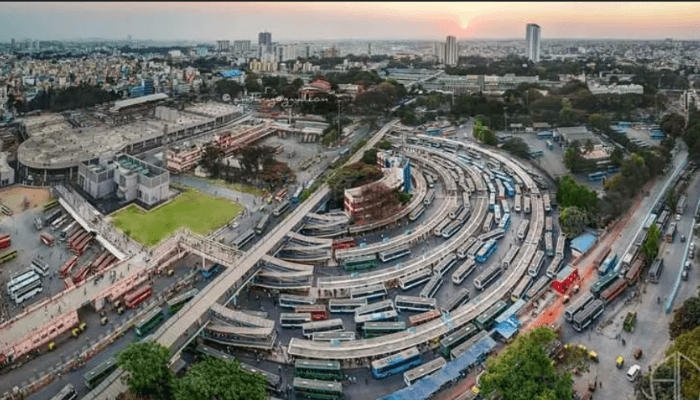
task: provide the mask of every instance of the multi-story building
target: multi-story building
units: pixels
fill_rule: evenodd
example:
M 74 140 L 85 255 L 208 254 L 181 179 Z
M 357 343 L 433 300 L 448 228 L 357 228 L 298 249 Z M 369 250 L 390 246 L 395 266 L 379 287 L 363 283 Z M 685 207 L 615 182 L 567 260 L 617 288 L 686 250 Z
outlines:
M 377 155 L 377 162 L 382 171 L 383 175 L 382 179 L 362 186 L 345 190 L 344 195 L 344 208 L 347 214 L 356 219 L 363 220 L 377 208 L 382 206 L 382 201 L 376 197 L 377 193 L 373 193 L 372 187 L 383 186 L 392 191 L 400 189 L 408 193 L 411 189 L 410 168 L 410 162 L 400 157 L 391 156 L 389 152 L 379 152 Z
M 191 144 L 192 145 L 172 147 L 168 153 L 167 152 L 166 161 L 167 169 L 171 172 L 177 174 L 194 169 L 201 159 L 204 153 L 203 149 L 197 145 Z
M 230 41 L 228 40 L 218 40 L 217 43 L 218 52 L 229 52 Z
M 445 65 L 452 66 L 456 66 L 458 62 L 459 52 L 457 41 L 455 36 L 447 36 L 445 47 Z
M 78 170 L 78 185 L 93 198 L 100 199 L 115 196 L 124 202 L 138 201 L 149 207 L 159 203 L 167 199 L 169 195 L 169 172 L 165 170 L 125 154 L 119 154 L 113 157 L 102 158 L 96 161 L 88 161 L 80 163 Z
M 526 57 L 532 61 L 536 63 L 540 61 L 540 53 L 541 43 L 540 30 L 540 26 L 536 24 L 527 24 L 526 29 Z
M 233 44 L 233 52 L 237 54 L 242 54 L 250 52 L 251 48 L 251 41 L 249 40 L 235 40 Z

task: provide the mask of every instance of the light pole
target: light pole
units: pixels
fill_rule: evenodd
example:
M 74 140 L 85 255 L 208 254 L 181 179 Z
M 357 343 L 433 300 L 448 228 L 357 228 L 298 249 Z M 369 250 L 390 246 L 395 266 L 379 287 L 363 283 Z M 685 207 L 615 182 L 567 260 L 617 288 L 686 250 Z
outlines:
M 504 111 L 504 130 L 507 134 L 508 131 L 507 130 L 508 127 L 507 122 L 507 112 L 506 114 L 507 107 L 505 106 L 503 107 Z

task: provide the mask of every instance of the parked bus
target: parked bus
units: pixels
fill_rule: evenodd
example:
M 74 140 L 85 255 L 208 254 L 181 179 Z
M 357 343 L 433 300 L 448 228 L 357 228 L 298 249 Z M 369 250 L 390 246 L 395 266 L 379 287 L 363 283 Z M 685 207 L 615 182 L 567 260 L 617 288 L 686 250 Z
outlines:
M 433 201 L 435 197 L 435 193 L 436 193 L 435 189 L 429 189 L 425 196 L 423 200 L 423 203 L 426 207 L 430 205 Z
M 340 362 L 335 360 L 322 360 L 300 359 L 295 360 L 295 368 L 294 375 L 297 377 L 330 381 L 340 381 L 344 379 L 344 375 L 341 371 Z
M 394 310 L 394 302 L 390 299 L 386 300 L 383 300 L 379 302 L 374 303 L 370 303 L 355 309 L 355 315 L 363 315 L 370 314 L 378 312 L 383 312 L 387 311 Z
M 475 319 L 474 323 L 477 328 L 484 330 L 489 330 L 495 319 L 509 306 L 504 300 L 500 300 L 490 307 Z
M 352 258 L 344 259 L 343 265 L 344 269 L 348 271 L 354 271 L 371 269 L 379 266 L 379 262 L 374 254 Z
M 60 392 L 50 399 L 53 400 L 75 400 L 78 398 L 78 394 L 75 388 L 72 384 L 69 383 L 63 387 Z
M 314 333 L 328 332 L 345 331 L 344 326 L 341 318 L 334 319 L 315 321 L 309 322 L 302 324 L 302 333 L 306 339 L 310 339 Z
M 381 261 L 385 263 L 405 256 L 410 255 L 410 247 L 407 245 L 403 245 L 391 250 L 387 250 L 379 253 L 379 257 Z
M 552 232 L 553 228 L 553 219 L 551 216 L 547 216 L 545 219 L 545 232 Z
M 266 213 L 263 216 L 258 223 L 255 229 L 255 233 L 258 235 L 262 235 L 264 232 L 268 224 L 270 219 L 270 215 Z
M 352 248 L 356 247 L 356 243 L 354 238 L 346 238 L 344 239 L 337 239 L 333 240 L 332 245 L 332 250 L 340 250 L 345 249 Z
M 368 304 L 366 298 L 359 299 L 329 299 L 329 309 L 331 313 L 355 313 L 355 310 L 363 306 Z
M 500 228 L 497 228 L 492 230 L 478 236 L 477 239 L 483 242 L 487 242 L 490 240 L 498 240 L 504 237 L 505 233 L 504 229 Z
M 273 211 L 273 216 L 278 217 L 285 213 L 290 207 L 290 202 L 288 201 L 284 201 L 276 207 Z
M 316 303 L 316 299 L 312 297 L 308 296 L 302 296 L 287 294 L 280 294 L 279 299 L 279 307 L 295 309 L 298 306 L 309 305 L 313 305 Z
M 604 312 L 604 301 L 597 299 L 592 302 L 586 306 L 580 311 L 575 314 L 572 321 L 572 325 L 575 330 L 579 332 L 584 330 L 599 316 Z
M 605 259 L 600 265 L 598 269 L 599 276 L 603 276 L 608 274 L 609 273 L 615 268 L 617 260 L 617 256 L 618 255 L 614 254 Z
M 312 338 L 313 341 L 326 342 L 340 342 L 356 340 L 355 332 L 343 331 L 341 332 L 327 332 L 315 333 Z
M 351 288 L 351 299 L 363 298 L 367 298 L 368 301 L 380 300 L 386 297 L 387 293 L 386 287 L 382 284 L 378 284 L 376 285 L 372 285 L 359 288 Z
M 396 321 L 398 318 L 398 313 L 394 309 L 389 311 L 362 315 L 356 315 L 354 318 L 355 323 L 357 328 L 361 328 L 362 325 L 368 322 L 391 321 Z
M 243 233 L 233 240 L 232 245 L 237 248 L 239 249 L 246 245 L 249 242 L 255 237 L 255 232 L 253 229 L 249 229 Z
M 658 258 L 653 261 L 651 265 L 648 273 L 648 277 L 649 281 L 654 283 L 658 283 L 661 274 L 663 270 L 664 265 L 664 261 L 662 258 Z
M 574 302 L 570 306 L 566 308 L 564 316 L 567 322 L 572 322 L 574 317 L 576 313 L 583 309 L 594 300 L 595 300 L 595 296 L 591 293 L 582 293 L 582 295 Z
M 438 275 L 433 275 L 424 288 L 420 292 L 419 296 L 425 298 L 432 298 L 437 292 L 442 285 L 443 281 L 442 276 Z
M 433 274 L 442 276 L 446 273 L 453 267 L 456 265 L 457 259 L 456 255 L 453 253 L 449 253 L 446 257 L 441 260 L 437 265 L 433 267 Z
M 198 294 L 199 290 L 195 288 L 187 292 L 172 299 L 167 302 L 168 308 L 168 312 L 171 316 L 181 309 L 184 305 Z
M 274 199 L 279 202 L 283 201 L 288 194 L 289 192 L 288 188 L 283 188 L 275 194 Z
M 303 192 L 303 186 L 299 186 L 295 191 L 293 197 L 292 196 L 292 201 L 295 205 L 296 204 L 299 202 L 299 198 L 300 198 Z
M 396 308 L 400 311 L 412 311 L 423 312 L 437 308 L 437 303 L 436 299 L 410 296 L 397 295 L 395 299 Z
M 399 278 L 399 285 L 401 289 L 405 291 L 424 283 L 431 279 L 432 270 L 428 268 L 417 271 L 409 275 Z
M 479 330 L 473 323 L 467 324 L 448 336 L 444 338 L 440 341 L 440 348 L 441 354 L 445 357 L 449 357 L 450 353 L 453 349 L 466 341 L 474 336 Z
M 611 285 L 618 279 L 618 275 L 613 272 L 611 272 L 606 275 L 602 277 L 596 282 L 592 286 L 590 290 L 593 295 L 597 296 L 601 293 Z
M 137 323 L 135 330 L 135 339 L 141 339 L 147 336 L 164 318 L 164 314 L 161 308 L 156 308 L 150 312 Z
M 306 379 L 295 377 L 293 381 L 293 387 L 296 396 L 307 398 L 318 399 L 340 400 L 343 396 L 343 390 L 342 383 L 308 379 Z
M 474 237 L 470 236 L 458 249 L 456 253 L 458 257 L 458 258 L 463 259 L 467 257 L 467 253 L 470 247 L 475 243 L 477 239 Z
M 406 328 L 406 324 L 403 322 L 366 322 L 362 327 L 364 334 L 365 338 L 372 338 L 404 331 Z
M 665 238 L 666 242 L 671 243 L 674 241 L 677 229 L 677 223 L 672 221 L 669 225 L 665 234 Z
M 414 327 L 423 324 L 440 317 L 441 315 L 440 310 L 429 310 L 420 314 L 409 317 L 409 326 Z
M 509 213 L 505 213 L 507 214 L 504 214 L 500 221 L 498 225 L 498 228 L 504 230 L 502 231 L 507 231 L 510 225 L 511 221 L 511 214 Z
M 534 279 L 534 278 L 528 275 L 524 275 L 521 279 L 511 294 L 511 302 L 515 302 L 522 298 L 525 295 L 526 291 Z
M 414 221 L 416 220 L 425 212 L 426 208 L 424 205 L 420 205 L 419 207 L 412 211 L 409 215 L 409 221 L 413 222 Z
M 470 258 L 465 261 L 462 264 L 452 275 L 452 282 L 456 285 L 460 285 L 474 270 L 476 266 L 475 260 L 472 258 Z
M 469 352 L 478 344 L 490 337 L 490 333 L 488 331 L 482 330 L 472 337 L 459 345 L 454 347 L 450 352 L 450 357 L 453 361 L 459 358 L 463 355 Z M 478 360 L 474 360 L 475 363 Z
M 329 313 L 325 305 L 320 304 L 316 305 L 304 305 L 295 307 L 294 310 L 295 313 L 310 313 L 312 316 L 312 321 L 327 320 L 329 319 Z
M 516 245 L 512 246 L 512 248 L 511 246 L 502 261 L 502 265 L 504 270 L 507 270 L 511 265 L 514 261 L 516 256 L 520 250 L 520 246 Z
M 549 231 L 544 233 L 545 249 L 545 254 L 549 257 L 553 257 L 555 254 L 555 250 L 553 246 L 552 235 L 552 233 L 553 232 Z
M 520 223 L 516 232 L 516 236 L 518 241 L 522 241 L 524 240 L 528 230 L 529 224 L 529 220 L 525 219 L 520 222 Z
M 446 239 L 448 239 L 451 237 L 460 230 L 463 224 L 463 221 L 455 220 L 448 224 L 442 232 L 442 237 Z
M 111 357 L 84 375 L 84 381 L 87 388 L 92 390 L 108 376 L 118 367 L 116 359 L 113 357 Z
M 588 176 L 588 180 L 591 182 L 597 182 L 602 180 L 606 178 L 607 176 L 607 172 L 603 171 L 598 171 L 600 172 L 589 173 Z
M 525 214 L 529 214 L 531 211 L 531 199 L 529 195 L 525 195 L 523 199 L 523 211 Z
M 480 263 L 486 262 L 490 257 L 498 248 L 498 244 L 495 239 L 490 239 L 480 248 L 475 257 L 475 260 Z
M 474 284 L 476 288 L 480 291 L 485 290 L 494 280 L 498 278 L 502 271 L 501 265 L 498 263 L 494 263 L 485 270 L 474 279 Z
M 444 305 L 443 309 L 449 312 L 451 312 L 465 304 L 470 300 L 470 292 L 468 288 L 464 288 L 452 296 L 450 298 L 446 304 Z
M 404 375 L 404 382 L 409 386 L 410 386 L 417 381 L 429 375 L 430 375 L 443 368 L 447 363 L 444 358 L 439 357 L 425 364 L 405 372 Z
M 563 260 L 561 256 L 557 255 L 556 254 L 550 263 L 546 271 L 546 276 L 551 279 L 555 278 L 559 270 L 563 264 Z
M 307 323 L 312 322 L 312 317 L 310 313 L 280 313 L 280 325 L 284 328 L 302 328 L 303 324 Z
M 126 295 L 125 294 L 124 303 L 127 308 L 135 308 L 139 305 L 147 298 L 151 296 L 152 292 L 152 288 L 150 285 L 146 285 L 132 291 Z
M 416 347 L 413 347 L 392 355 L 371 362 L 372 375 L 377 379 L 381 379 L 395 374 L 400 373 L 415 367 L 422 363 L 422 359 L 420 353 Z
M 536 297 L 540 292 L 546 288 L 550 280 L 546 275 L 539 277 L 535 282 L 528 290 L 525 295 L 526 299 L 530 300 Z M 534 276 L 533 279 L 534 281 Z
M 533 277 L 536 277 L 539 273 L 544 261 L 544 257 L 545 255 L 543 251 L 542 250 L 538 250 L 535 254 L 535 255 L 530 264 L 528 268 L 528 274 Z
M 520 213 L 521 211 L 522 195 L 518 193 L 518 194 L 515 195 L 514 204 L 514 208 L 516 213 Z M 519 186 L 516 187 L 519 188 Z

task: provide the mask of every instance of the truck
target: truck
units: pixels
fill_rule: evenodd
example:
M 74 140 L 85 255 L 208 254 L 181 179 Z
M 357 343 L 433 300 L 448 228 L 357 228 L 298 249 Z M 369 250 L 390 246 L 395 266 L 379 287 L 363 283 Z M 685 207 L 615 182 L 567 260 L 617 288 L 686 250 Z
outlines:
M 627 332 L 633 333 L 634 331 L 635 326 L 636 322 L 636 313 L 635 311 L 632 311 L 628 312 L 625 318 L 623 325 L 623 329 Z
M 674 241 L 676 232 L 677 226 L 676 222 L 672 222 L 667 229 L 665 236 L 665 238 L 666 242 L 671 243 Z
M 677 203 L 676 213 L 681 216 L 684 212 L 686 207 L 686 204 L 687 200 L 686 195 L 682 195 L 679 199 Z

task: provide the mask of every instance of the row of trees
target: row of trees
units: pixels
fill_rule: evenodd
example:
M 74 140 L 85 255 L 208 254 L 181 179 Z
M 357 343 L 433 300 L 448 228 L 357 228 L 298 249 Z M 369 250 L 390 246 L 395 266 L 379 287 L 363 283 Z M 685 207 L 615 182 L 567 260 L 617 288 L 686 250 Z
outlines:
M 82 84 L 79 86 L 55 90 L 50 88 L 45 91 L 40 91 L 33 99 L 26 103 L 10 95 L 8 101 L 7 105 L 9 109 L 14 109 L 20 113 L 28 112 L 38 110 L 49 110 L 55 112 L 60 112 L 68 110 L 85 108 L 112 101 L 118 100 L 120 96 L 113 92 L 103 90 L 97 87 Z
M 208 358 L 192 366 L 183 378 L 177 379 L 169 369 L 170 352 L 167 348 L 154 341 L 149 342 L 131 343 L 121 352 L 117 356 L 118 365 L 128 373 L 127 383 L 130 392 L 143 398 L 158 400 L 162 399 L 187 400 L 215 399 L 220 400 L 265 400 L 267 397 L 265 377 L 259 373 L 249 373 L 242 370 L 237 360 L 223 360 Z
M 275 149 L 269 146 L 249 146 L 243 149 L 239 160 L 241 169 L 235 168 L 226 161 L 223 153 L 218 147 L 208 146 L 205 151 L 200 164 L 214 179 L 223 179 L 227 182 L 231 183 L 235 182 L 244 183 L 264 184 L 270 190 L 294 179 L 294 174 L 286 163 L 276 161 L 274 157 Z

